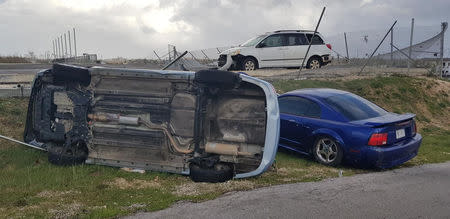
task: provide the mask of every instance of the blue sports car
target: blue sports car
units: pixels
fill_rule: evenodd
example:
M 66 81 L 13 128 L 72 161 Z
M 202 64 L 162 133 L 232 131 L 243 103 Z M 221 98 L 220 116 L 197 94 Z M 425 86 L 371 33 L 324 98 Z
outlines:
M 383 168 L 390 168 L 401 164 L 416 156 L 422 140 L 422 136 L 416 132 L 416 125 L 414 120 L 415 114 L 397 114 L 388 112 L 375 104 L 357 95 L 341 90 L 319 88 L 317 89 L 302 89 L 289 92 L 279 96 L 280 118 L 280 135 L 279 146 L 283 148 L 304 154 L 311 155 L 320 163 L 332 166 L 339 165 L 342 161 L 367 167 Z

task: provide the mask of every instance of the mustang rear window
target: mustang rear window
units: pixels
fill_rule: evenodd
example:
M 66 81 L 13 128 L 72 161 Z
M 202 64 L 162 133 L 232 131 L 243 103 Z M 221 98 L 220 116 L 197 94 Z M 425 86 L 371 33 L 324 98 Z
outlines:
M 339 95 L 333 96 L 325 99 L 326 102 L 335 110 L 340 113 L 344 116 L 351 121 L 368 119 L 385 115 L 387 112 L 383 109 L 375 104 L 363 98 L 353 94 L 341 94 Z

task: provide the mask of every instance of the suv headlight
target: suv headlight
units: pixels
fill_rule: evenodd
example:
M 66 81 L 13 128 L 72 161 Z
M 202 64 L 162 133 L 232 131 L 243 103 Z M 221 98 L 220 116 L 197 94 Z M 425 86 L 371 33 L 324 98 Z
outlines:
M 240 54 L 240 50 L 239 49 L 232 52 L 228 55 L 233 56 Z

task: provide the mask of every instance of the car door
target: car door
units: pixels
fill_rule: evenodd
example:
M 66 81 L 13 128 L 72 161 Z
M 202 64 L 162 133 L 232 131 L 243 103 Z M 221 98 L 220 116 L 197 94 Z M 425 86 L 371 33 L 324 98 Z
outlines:
M 301 65 L 303 59 L 304 59 L 307 49 L 308 45 L 308 41 L 304 33 L 293 33 L 291 34 L 287 34 L 286 37 L 286 42 L 287 44 L 285 52 L 285 57 L 287 65 L 287 66 L 292 67 L 297 67 Z
M 286 47 L 285 38 L 284 34 L 275 34 L 269 36 L 262 41 L 256 46 L 257 52 L 259 59 L 259 67 L 281 67 L 285 66 L 285 56 L 283 51 L 287 49 Z
M 294 96 L 284 96 L 279 98 L 280 116 L 280 140 L 279 142 L 280 146 L 289 148 L 299 152 L 308 153 L 310 145 L 311 139 L 309 139 L 316 126 L 314 121 L 321 117 L 321 109 L 319 105 L 313 101 L 302 97 Z

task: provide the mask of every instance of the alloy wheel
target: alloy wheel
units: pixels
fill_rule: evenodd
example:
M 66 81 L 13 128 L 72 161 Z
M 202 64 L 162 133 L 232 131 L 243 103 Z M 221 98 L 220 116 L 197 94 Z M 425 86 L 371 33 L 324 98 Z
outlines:
M 244 66 L 244 70 L 248 71 L 252 71 L 255 70 L 255 63 L 251 60 L 249 60 L 245 62 Z
M 312 61 L 311 59 L 310 65 L 310 69 L 316 69 L 320 68 L 320 64 L 319 60 L 315 59 L 313 59 Z
M 316 146 L 316 150 L 315 152 L 317 156 L 322 162 L 327 163 L 331 163 L 336 160 L 338 153 L 338 148 L 337 144 L 334 140 L 327 138 L 323 138 L 318 141 Z

